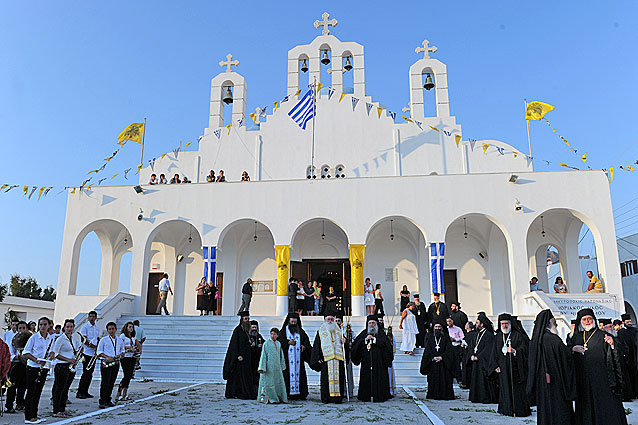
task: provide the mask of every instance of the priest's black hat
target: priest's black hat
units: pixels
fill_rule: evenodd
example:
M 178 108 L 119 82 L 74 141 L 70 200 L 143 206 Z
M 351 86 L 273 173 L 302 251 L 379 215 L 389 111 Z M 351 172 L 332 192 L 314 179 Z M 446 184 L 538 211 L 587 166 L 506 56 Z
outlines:
M 596 317 L 592 309 L 590 308 L 585 308 L 578 311 L 577 315 L 577 319 L 579 323 L 581 323 L 580 322 L 584 316 L 590 316 L 596 320 Z
M 298 313 L 296 312 L 291 312 L 288 314 L 288 318 L 294 318 L 299 319 L 300 317 Z
M 501 321 L 508 321 L 512 322 L 513 318 L 512 317 L 509 313 L 503 313 L 498 316 L 498 320 L 499 324 Z
M 329 316 L 336 317 L 337 315 L 338 314 L 334 311 L 330 310 L 326 310 L 324 313 L 323 317 L 325 318 Z
M 413 298 L 420 298 L 419 294 L 417 293 L 413 295 Z
M 494 329 L 493 324 L 491 321 L 484 312 L 481 312 L 478 316 L 478 320 L 483 324 L 485 329 L 490 332 L 494 332 Z
M 605 318 L 601 318 L 600 320 L 599 318 L 599 322 L 604 325 L 608 325 L 612 324 L 612 320 L 610 319 Z
M 622 321 L 618 319 L 614 319 L 616 320 L 613 320 L 612 324 L 615 326 L 620 325 L 622 325 Z
M 440 297 L 440 293 L 435 293 L 437 292 L 433 293 L 433 297 L 434 296 Z
M 624 321 L 627 320 L 631 320 L 631 318 L 630 314 L 626 313 L 621 315 L 621 319 Z
M 238 313 L 238 316 L 242 317 L 246 317 L 251 315 L 250 314 L 249 311 L 242 311 Z
M 378 320 L 378 316 L 376 315 L 368 315 L 367 318 L 366 323 L 370 321 L 374 321 L 377 322 Z
M 258 327 L 258 321 L 256 320 L 251 320 L 250 323 L 252 325 L 257 325 Z

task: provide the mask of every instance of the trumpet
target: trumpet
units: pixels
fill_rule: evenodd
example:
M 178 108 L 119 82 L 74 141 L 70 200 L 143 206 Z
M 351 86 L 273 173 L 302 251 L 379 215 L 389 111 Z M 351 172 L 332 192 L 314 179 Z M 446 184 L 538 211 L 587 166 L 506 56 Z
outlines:
M 81 345 L 76 354 L 75 353 L 74 361 L 70 364 L 69 369 L 71 373 L 76 373 L 76 368 L 79 363 L 83 361 L 83 359 L 84 345 L 86 341 L 86 337 L 78 332 L 77 332 L 80 337 L 81 341 Z
M 93 369 L 96 363 L 98 357 L 97 353 L 97 349 L 96 352 L 91 358 L 90 358 L 88 362 L 85 366 L 85 369 L 88 370 Z
M 128 348 L 130 349 L 125 349 L 125 351 L 124 352 L 113 357 L 114 360 L 110 362 L 104 361 L 102 363 L 102 367 L 104 367 L 108 368 L 113 366 L 119 363 L 121 358 L 125 356 L 125 354 L 131 353 L 135 353 L 135 349 L 133 348 Z

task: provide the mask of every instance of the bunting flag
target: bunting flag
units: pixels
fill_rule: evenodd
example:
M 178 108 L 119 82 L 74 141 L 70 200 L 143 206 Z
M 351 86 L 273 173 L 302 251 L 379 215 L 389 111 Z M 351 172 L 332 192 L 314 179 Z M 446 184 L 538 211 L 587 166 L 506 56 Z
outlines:
M 76 187 L 72 187 L 72 189 L 71 194 L 75 194 L 76 192 Z
M 339 102 L 340 103 L 346 95 L 345 93 L 341 93 L 340 97 Z
M 244 123 L 244 118 L 242 115 L 242 118 L 238 120 L 238 127 L 241 127 Z M 276 112 L 276 107 L 275 110 Z M 200 138 L 202 137 L 201 135 Z M 275 103 L 277 103 L 276 101 Z
M 119 173 L 114 174 L 111 178 L 112 179 L 114 179 L 117 175 L 118 177 Z
M 359 101 L 359 99 L 353 96 L 352 99 L 352 103 L 353 111 L 354 111 Z
M 83 182 L 81 186 L 83 186 L 87 184 L 87 183 L 91 181 L 92 178 L 88 178 L 90 179 L 87 179 Z
M 53 187 L 50 187 L 46 188 L 46 189 L 44 193 L 44 197 L 45 195 L 45 198 L 48 193 Z
M 176 148 L 172 151 L 175 157 L 175 159 L 178 159 L 178 154 L 180 150 L 180 148 L 178 147 Z M 229 126 L 230 128 L 230 125 Z
M 97 181 L 99 182 L 96 184 L 101 185 L 102 182 L 106 180 L 107 180 L 107 178 L 103 178 Z
M 301 89 L 297 90 L 297 92 L 293 95 L 295 96 L 299 96 L 300 92 L 301 94 Z
M 254 112 L 252 113 L 250 113 L 249 116 L 253 121 L 255 124 L 256 122 L 256 113 Z
M 267 106 L 263 107 L 265 108 L 259 108 L 260 110 L 259 116 L 262 117 L 266 117 L 267 113 L 266 108 L 267 110 Z
M 500 155 L 504 155 L 504 148 L 502 147 L 496 147 L 496 148 Z
M 101 170 L 97 169 L 96 170 L 92 170 L 87 173 L 88 174 L 97 173 Z
M 187 147 L 193 143 L 191 142 L 189 142 L 185 144 L 185 147 Z
M 281 101 L 281 103 L 287 102 L 289 100 L 289 96 L 288 95 L 284 97 Z
M 93 184 L 89 184 L 91 185 L 86 186 L 85 191 L 89 191 L 91 188 Z
M 9 186 L 8 184 L 2 184 L 4 185 L 0 186 L 0 190 L 2 190 Z
M 140 171 L 143 166 L 143 164 L 138 164 L 136 173 L 135 174 L 135 175 L 139 174 Z
M 455 134 L 455 140 L 457 148 L 459 148 L 459 144 L 462 138 L 462 136 L 457 134 Z
M 470 145 L 471 151 L 474 151 L 475 143 L 476 145 L 476 140 L 472 139 L 469 139 L 469 143 Z
M 402 116 L 403 119 L 408 122 L 413 123 L 413 120 L 405 116 Z
M 486 152 L 490 145 L 486 143 L 482 143 L 483 153 L 486 154 Z
M 391 111 L 388 111 L 388 112 L 392 119 L 394 121 L 396 117 L 396 113 Z
M 515 151 L 511 152 L 513 153 L 514 158 L 517 158 L 518 154 L 519 153 Z
M 228 135 L 230 135 L 231 128 L 231 124 L 228 124 L 226 127 L 228 131 Z
M 323 83 L 318 83 L 317 88 L 317 93 L 319 93 L 321 89 L 324 85 Z
M 160 159 L 163 159 L 167 154 L 168 153 L 163 153 L 160 157 Z
M 216 138 L 220 139 L 221 131 L 221 129 L 218 129 L 214 131 L 214 134 L 218 137 Z M 163 155 L 162 156 L 163 158 Z
M 29 188 L 28 186 L 24 186 L 23 189 L 24 194 L 26 197 Z
M 335 91 L 335 89 L 331 87 L 328 90 L 328 99 L 330 100 Z
M 614 171 L 613 167 L 610 167 L 609 172 L 610 180 L 610 184 L 613 180 L 614 176 Z
M 19 186 L 17 185 L 12 185 L 4 192 L 7 193 L 13 189 Z
M 422 126 L 422 122 L 414 120 L 413 122 L 418 126 L 420 130 L 423 130 Z
M 442 130 L 445 135 L 449 137 L 450 135 L 451 137 L 452 132 L 450 131 L 448 131 L 444 129 L 445 130 Z
M 383 108 L 379 107 L 377 107 L 378 117 L 380 120 L 383 110 Z
M 38 201 L 39 201 L 43 193 L 46 188 L 45 187 L 41 187 L 38 193 Z
M 429 125 L 430 128 L 435 131 L 439 132 L 441 131 L 437 128 L 433 126 Z
M 627 164 L 625 167 L 630 171 L 634 171 L 634 169 L 631 165 Z
M 150 168 L 151 166 L 152 171 L 154 171 L 154 166 L 156 159 L 156 158 L 151 159 L 153 160 L 149 160 Z
M 33 186 L 30 193 L 28 197 L 28 199 L 31 199 L 31 197 L 37 188 L 37 186 Z
M 588 152 L 586 152 L 586 153 L 582 155 L 580 159 L 581 159 L 585 164 L 587 160 L 587 156 Z
M 566 146 L 570 146 L 569 142 L 564 138 L 561 136 L 559 137 L 568 145 Z
M 132 123 L 123 130 L 118 137 L 118 143 L 121 147 L 127 141 L 133 141 L 139 144 L 141 144 L 143 136 L 144 127 L 144 123 Z
M 127 179 L 128 179 L 127 175 L 131 170 L 133 168 L 129 168 L 125 170 L 124 171 L 124 178 Z
M 277 111 L 279 103 L 279 101 L 276 101 L 272 104 L 274 105 L 274 109 L 273 113 Z M 240 125 L 241 127 L 241 124 Z
M 526 120 L 539 120 L 543 118 L 545 114 L 555 109 L 554 106 L 550 105 L 546 103 L 537 101 L 534 101 L 527 104 L 526 115 Z
M 370 114 L 370 112 L 373 106 L 373 104 L 369 103 L 366 102 L 366 108 L 368 117 Z

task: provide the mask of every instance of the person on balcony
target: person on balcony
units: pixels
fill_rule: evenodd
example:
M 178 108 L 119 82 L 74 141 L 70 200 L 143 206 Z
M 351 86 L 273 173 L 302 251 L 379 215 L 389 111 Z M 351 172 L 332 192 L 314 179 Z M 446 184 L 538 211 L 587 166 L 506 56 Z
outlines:
M 590 280 L 588 288 L 585 293 L 603 293 L 604 291 L 602 282 L 598 277 L 594 276 L 593 272 L 591 270 L 586 272 L 587 276 Z
M 563 277 L 558 276 L 555 281 L 554 288 L 555 293 L 562 294 L 568 293 L 568 290 L 566 285 L 562 278 Z

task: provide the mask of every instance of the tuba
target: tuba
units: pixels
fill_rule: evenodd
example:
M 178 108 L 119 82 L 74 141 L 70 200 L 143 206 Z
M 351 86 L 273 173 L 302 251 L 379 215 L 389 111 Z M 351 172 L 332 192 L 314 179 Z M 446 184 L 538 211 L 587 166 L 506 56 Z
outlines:
M 22 357 L 22 353 L 29 339 L 33 334 L 30 330 L 26 330 L 15 335 L 11 342 L 13 348 L 16 352 L 16 360 L 21 362 L 22 364 L 26 365 L 26 359 Z

